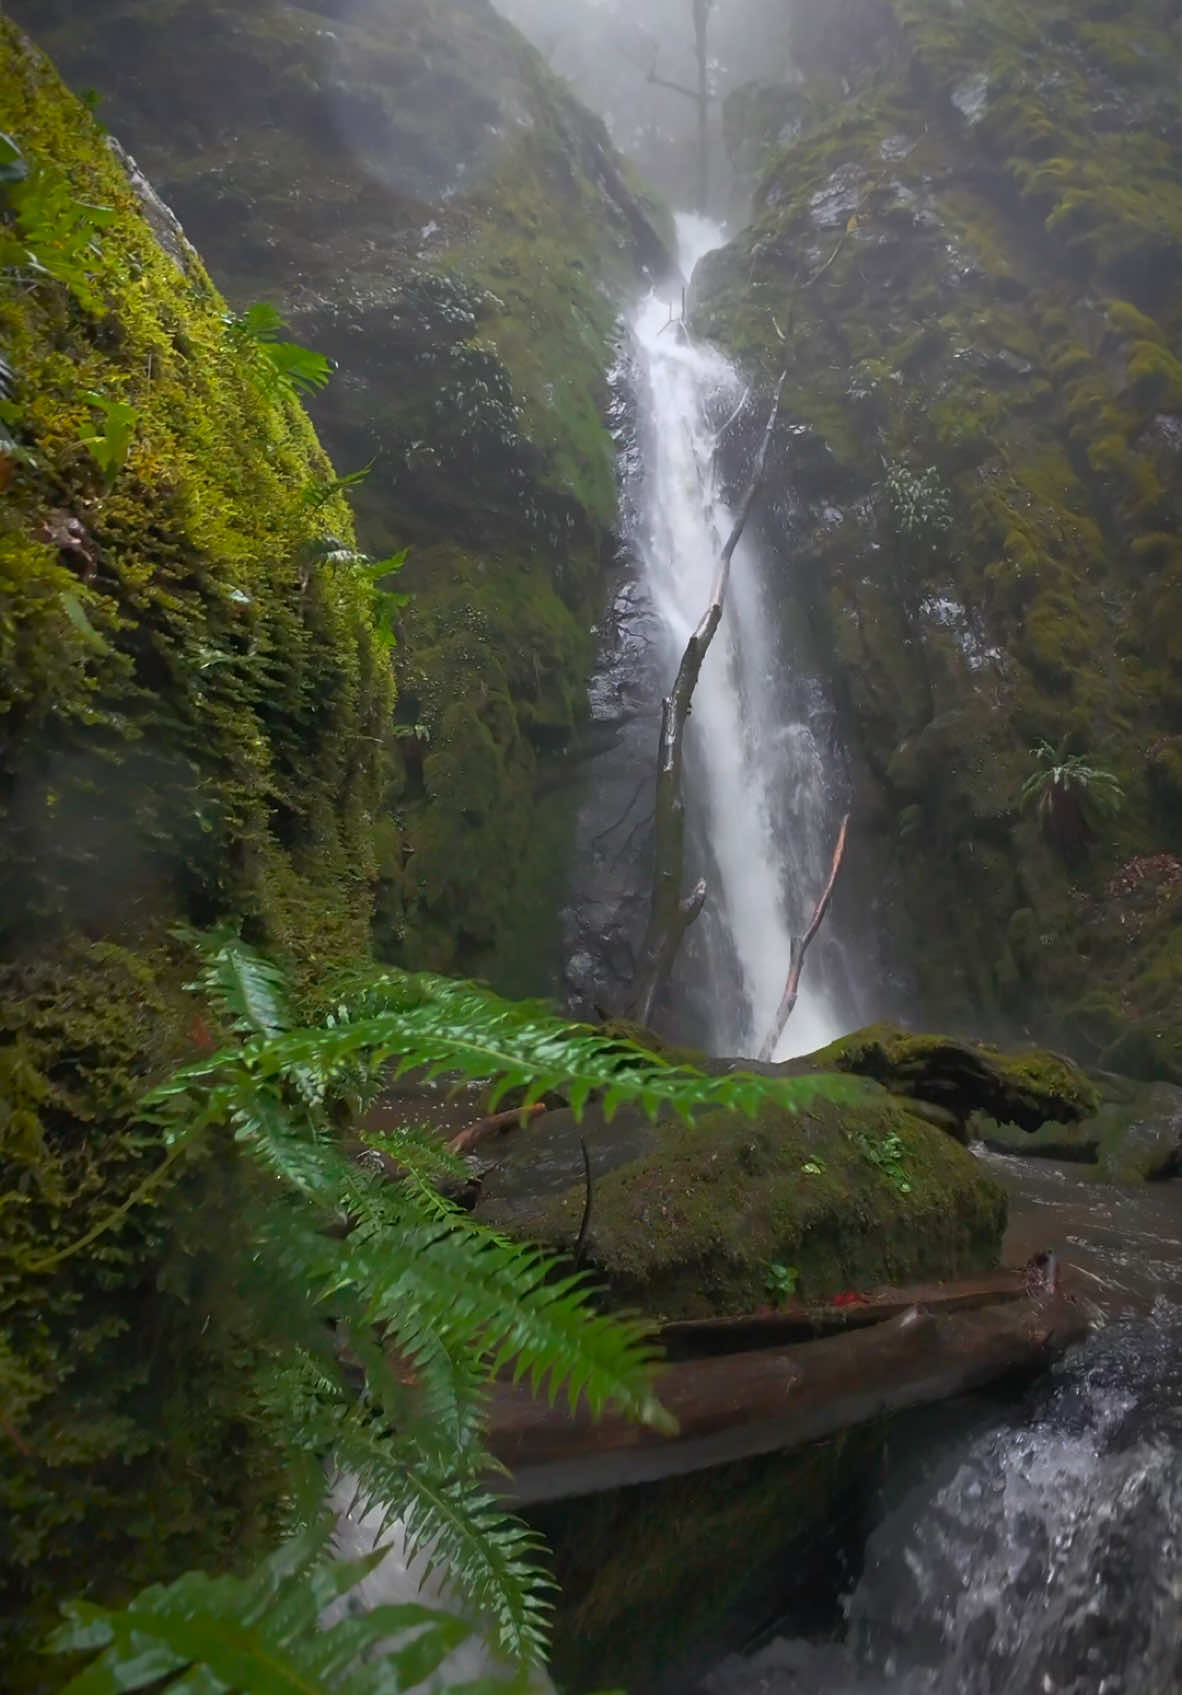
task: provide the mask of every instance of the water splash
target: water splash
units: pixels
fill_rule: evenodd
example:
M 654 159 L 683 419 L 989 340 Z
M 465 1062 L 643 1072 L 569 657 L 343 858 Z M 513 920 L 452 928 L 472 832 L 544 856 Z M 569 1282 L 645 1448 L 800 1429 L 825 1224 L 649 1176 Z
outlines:
M 753 1658 L 727 1660 L 704 1681 L 707 1695 L 1001 1695 L 1156 1695 L 1182 1688 L 1182 1310 L 1162 1300 L 1149 1318 L 1123 1315 L 1070 1353 L 1022 1411 L 943 1457 L 927 1480 L 915 1487 L 869 1538 L 863 1574 L 847 1605 L 849 1631 L 844 1645 L 779 1640 Z
M 784 987 L 792 933 L 801 929 L 826 879 L 834 829 L 824 766 L 815 736 L 789 705 L 792 693 L 779 658 L 777 618 L 754 540 L 746 535 L 736 552 L 723 622 L 701 670 L 686 743 L 687 810 L 694 878 L 704 874 L 709 890 L 706 908 L 692 935 L 691 969 L 708 984 L 710 1044 L 717 1053 L 755 1053 L 770 1027 Z M 634 499 L 642 576 L 655 614 L 662 690 L 670 684 L 686 641 L 708 605 L 718 556 L 734 521 L 721 495 L 717 458 L 718 439 L 743 397 L 742 382 L 719 351 L 693 341 L 666 301 L 654 293 L 640 307 L 633 322 L 641 424 Z M 775 1058 L 811 1051 L 840 1034 L 841 1024 L 813 969 L 806 970 L 801 996 Z M 678 218 L 682 268 L 688 276 L 698 259 L 722 241 L 721 229 L 698 216 Z

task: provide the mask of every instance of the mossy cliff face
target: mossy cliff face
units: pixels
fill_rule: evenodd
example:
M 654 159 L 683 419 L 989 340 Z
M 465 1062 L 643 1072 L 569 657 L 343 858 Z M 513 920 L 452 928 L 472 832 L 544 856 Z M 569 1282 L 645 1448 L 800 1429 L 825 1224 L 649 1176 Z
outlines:
M 825 8 L 796 7 L 800 85 L 736 95 L 727 122 L 742 163 L 762 154 L 750 228 L 699 272 L 693 321 L 767 384 L 786 365 L 784 412 L 794 425 L 770 474 L 769 538 L 784 559 L 785 599 L 832 679 L 856 787 L 847 895 L 875 918 L 906 973 L 920 1018 L 962 1028 L 1032 1028 L 1082 1057 L 1150 1077 L 1182 1076 L 1182 879 L 1177 854 L 1182 816 L 1182 535 L 1182 220 L 1176 7 L 1154 0 L 1123 7 L 1060 0 L 841 0 Z M 1066 860 L 1018 803 L 1040 739 L 1082 753 L 1120 778 L 1127 802 L 1088 849 Z
M 6 1690 L 39 1687 L 51 1674 L 23 1656 L 65 1594 L 110 1592 L 188 1567 L 248 1557 L 275 1484 L 256 1410 L 243 1399 L 251 1352 L 249 1315 L 209 1253 L 239 1231 L 243 1180 L 215 1161 L 159 1185 L 124 1217 L 119 1209 L 161 1163 L 159 1137 L 134 1114 L 143 1086 L 214 1041 L 183 989 L 193 961 L 171 930 L 239 913 L 249 933 L 310 974 L 366 951 L 376 882 L 373 822 L 387 798 L 391 667 L 372 637 L 373 591 L 346 568 L 309 562 L 320 522 L 348 537 L 350 516 L 338 498 L 314 514 L 304 495 L 332 471 L 298 402 L 267 385 L 261 356 L 228 333 L 225 305 L 168 215 L 37 51 L 0 20 L 0 128 L 18 146 L 43 209 L 13 222 L 14 200 L 2 190 L 7 263 L 17 240 L 26 253 L 0 285 L 0 350 L 11 373 L 0 457 L 0 884 L 0 1237 L 0 1653 Z M 93 394 L 132 407 L 129 443 L 107 472 L 80 437 L 106 434 Z M 79 219 L 85 238 L 73 281 L 54 280 L 62 265 Z
M 104 92 L 104 116 L 143 162 L 234 301 L 275 300 L 304 342 L 339 360 L 341 376 L 312 410 L 338 465 L 374 467 L 358 498 L 363 537 L 374 552 L 410 545 L 400 695 L 401 773 L 396 810 L 384 842 L 386 948 L 416 964 L 491 970 L 505 987 L 538 987 L 539 959 L 556 930 L 568 810 L 546 803 L 579 725 L 616 505 L 613 444 L 604 422 L 618 308 L 666 258 L 652 210 L 632 187 L 605 134 L 486 0 L 336 0 L 314 4 L 204 0 L 161 7 L 153 0 L 23 0 L 14 9 L 78 83 Z

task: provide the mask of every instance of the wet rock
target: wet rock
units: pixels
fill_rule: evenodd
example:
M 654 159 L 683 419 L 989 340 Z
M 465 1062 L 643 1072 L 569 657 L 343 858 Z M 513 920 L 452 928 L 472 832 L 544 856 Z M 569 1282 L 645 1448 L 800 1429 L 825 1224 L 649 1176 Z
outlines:
M 1048 1120 L 1075 1122 L 1094 1112 L 1100 1100 L 1094 1085 L 1072 1061 L 1044 1050 L 1032 1049 L 1008 1052 L 989 1046 L 938 1035 L 919 1034 L 882 1022 L 852 1034 L 803 1059 L 790 1062 L 792 1072 L 836 1070 L 873 1078 L 890 1092 L 946 1110 L 964 1134 L 973 1113 L 982 1112 L 1033 1133 Z

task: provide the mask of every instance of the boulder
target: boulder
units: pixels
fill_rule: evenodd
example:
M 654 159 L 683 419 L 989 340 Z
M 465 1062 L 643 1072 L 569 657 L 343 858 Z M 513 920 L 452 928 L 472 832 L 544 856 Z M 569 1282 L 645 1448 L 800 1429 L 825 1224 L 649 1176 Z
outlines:
M 568 1251 L 578 1243 L 586 1202 L 580 1136 L 586 1143 L 592 1171 L 592 1205 L 583 1243 L 585 1263 L 606 1286 L 611 1300 L 671 1319 L 743 1313 L 768 1304 L 775 1266 L 806 1299 L 876 1284 L 969 1274 L 995 1265 L 1005 1221 L 1005 1197 L 986 1172 L 957 1142 L 873 1083 L 835 1100 L 832 1084 L 802 1095 L 803 1080 L 784 1079 L 783 1100 L 766 1105 L 754 1118 L 723 1112 L 706 1113 L 691 1124 L 620 1111 L 609 1124 L 593 1111 L 579 1125 L 568 1111 L 549 1113 L 507 1140 L 504 1159 L 488 1176 L 477 1217 L 502 1229 Z
M 839 1071 L 872 1078 L 891 1093 L 937 1110 L 963 1138 L 973 1112 L 981 1112 L 1032 1133 L 1046 1122 L 1073 1123 L 1096 1111 L 1100 1101 L 1095 1087 L 1075 1062 L 1048 1051 L 1033 1048 L 1006 1052 L 991 1046 L 944 1036 L 916 1033 L 888 1023 L 878 1023 L 845 1037 L 805 1059 L 788 1063 L 793 1071 Z

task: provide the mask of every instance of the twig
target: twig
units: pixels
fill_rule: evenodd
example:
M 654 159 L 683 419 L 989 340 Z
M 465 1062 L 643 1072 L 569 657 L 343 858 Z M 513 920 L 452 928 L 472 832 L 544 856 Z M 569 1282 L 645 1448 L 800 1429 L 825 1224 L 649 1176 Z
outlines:
M 591 1161 L 585 1139 L 580 1136 L 579 1140 L 584 1171 L 585 1189 L 585 1198 L 583 1214 L 574 1250 L 574 1260 L 576 1269 L 580 1269 L 583 1262 L 586 1240 L 591 1218 L 593 1194 Z
M 494 1134 L 504 1134 L 517 1127 L 523 1126 L 530 1120 L 546 1111 L 545 1105 L 539 1102 L 530 1106 L 512 1109 L 487 1116 L 476 1121 L 452 1137 L 447 1144 L 449 1151 L 455 1154 L 465 1154 L 483 1140 Z
M 829 879 L 814 909 L 812 916 L 804 933 L 791 939 L 789 970 L 785 988 L 772 1029 L 759 1054 L 760 1061 L 770 1061 L 797 1001 L 805 954 L 820 927 L 830 904 L 844 855 L 850 814 L 846 813 L 842 820 L 833 857 Z

